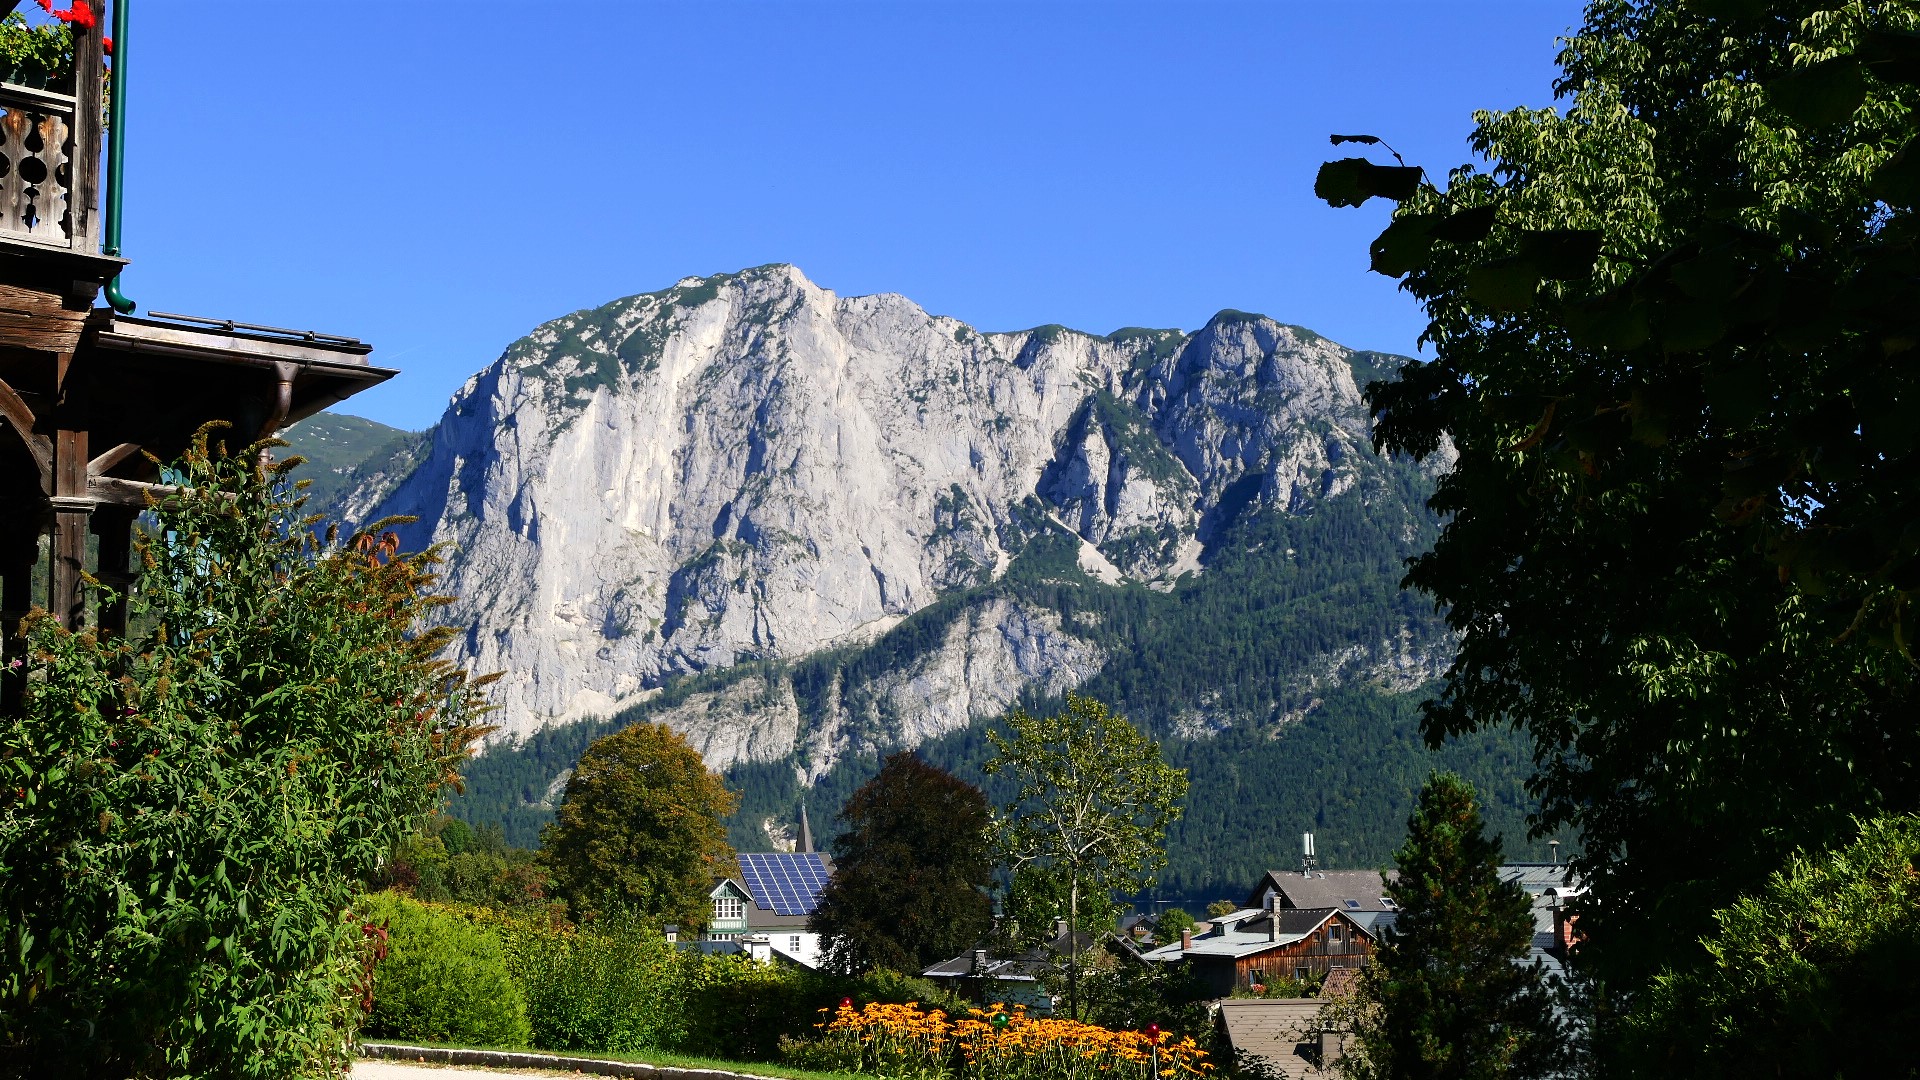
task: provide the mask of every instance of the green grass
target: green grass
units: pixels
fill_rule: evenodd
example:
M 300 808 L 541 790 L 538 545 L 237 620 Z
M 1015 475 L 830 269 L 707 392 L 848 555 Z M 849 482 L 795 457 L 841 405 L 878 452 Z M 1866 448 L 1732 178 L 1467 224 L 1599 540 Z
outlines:
M 518 1049 L 409 1039 L 371 1038 L 362 1041 L 384 1044 L 414 1046 L 442 1049 L 479 1050 L 516 1053 L 530 1053 L 644 1064 L 673 1068 L 721 1070 L 789 1080 L 873 1080 L 865 1074 L 842 1072 L 824 1072 L 800 1069 L 774 1063 L 736 1061 L 677 1054 L 661 1051 L 634 1053 L 555 1051 L 533 1048 Z

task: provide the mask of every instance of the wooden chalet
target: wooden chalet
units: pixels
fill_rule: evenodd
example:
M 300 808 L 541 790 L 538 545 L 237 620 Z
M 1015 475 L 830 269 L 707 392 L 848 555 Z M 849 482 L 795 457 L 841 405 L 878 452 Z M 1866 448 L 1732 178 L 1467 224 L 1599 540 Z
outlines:
M 131 527 L 162 479 L 152 459 L 173 460 L 207 421 L 226 421 L 228 446 L 242 447 L 395 374 L 368 364 L 369 346 L 350 338 L 161 313 L 135 317 L 117 282 L 127 262 L 118 252 L 118 136 L 101 209 L 103 126 L 124 133 L 127 0 L 113 0 L 115 50 L 111 125 L 102 124 L 105 19 L 73 18 L 73 62 L 38 85 L 0 81 L 0 661 L 18 654 L 20 620 L 32 606 L 44 606 L 70 628 L 93 622 L 105 633 L 125 632 L 125 604 L 87 612 L 81 576 L 88 571 L 110 586 L 128 582 Z M 15 703 L 20 688 L 0 675 L 0 710 Z M 0 0 L 0 16 L 18 4 Z
M 1335 908 L 1290 908 L 1273 906 L 1263 909 L 1243 909 L 1215 919 L 1206 934 L 1183 933 L 1180 940 L 1142 954 L 1147 961 L 1185 962 L 1211 993 L 1221 996 L 1285 978 L 1300 980 L 1325 975 L 1338 968 L 1362 968 L 1371 958 L 1377 939 L 1375 922 Z

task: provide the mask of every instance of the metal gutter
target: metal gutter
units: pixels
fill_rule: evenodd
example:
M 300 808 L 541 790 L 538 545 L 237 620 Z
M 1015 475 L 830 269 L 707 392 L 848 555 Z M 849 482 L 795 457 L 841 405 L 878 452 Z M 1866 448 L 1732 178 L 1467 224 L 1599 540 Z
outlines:
M 109 109 L 109 137 L 110 145 L 106 194 L 104 255 L 120 257 L 125 133 L 125 73 L 128 44 L 127 28 L 129 0 L 112 0 L 114 51 L 109 76 L 111 102 Z M 117 273 L 105 288 L 105 297 L 114 310 L 122 314 L 131 314 L 137 305 L 120 291 L 120 278 Z

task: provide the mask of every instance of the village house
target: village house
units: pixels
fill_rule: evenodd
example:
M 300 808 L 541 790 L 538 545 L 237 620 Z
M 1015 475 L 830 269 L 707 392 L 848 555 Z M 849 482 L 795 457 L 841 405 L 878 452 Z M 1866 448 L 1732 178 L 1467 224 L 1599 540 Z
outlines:
M 1271 985 L 1284 978 L 1303 982 L 1324 976 L 1336 969 L 1361 967 L 1370 959 L 1376 940 L 1374 928 L 1342 910 L 1330 907 L 1292 908 L 1281 906 L 1275 896 L 1264 909 L 1244 909 L 1214 918 L 1205 934 L 1182 933 L 1180 940 L 1143 952 L 1143 959 L 1152 962 L 1184 962 L 1212 993 L 1224 997 L 1236 991 Z
M 807 927 L 833 870 L 830 855 L 807 850 L 798 852 L 741 853 L 737 857 L 741 875 L 719 879 L 709 894 L 711 913 L 702 941 L 704 946 L 734 944 L 758 959 L 778 959 L 816 970 L 823 960 L 822 937 Z M 765 957 L 753 947 L 765 945 Z
M 1096 942 L 1094 936 L 1084 931 L 1069 934 L 1066 920 L 1056 920 L 1053 939 L 1011 957 L 995 957 L 987 947 L 979 947 L 926 968 L 920 974 L 937 985 L 977 1004 L 1023 1005 L 1032 1015 L 1051 1015 L 1056 1003 L 1041 978 L 1050 972 L 1064 971 L 1069 956 L 1077 952 L 1085 958 Z M 1123 959 L 1128 952 L 1137 957 L 1130 945 L 1117 938 L 1109 938 L 1107 956 L 1093 958 L 1093 965 Z

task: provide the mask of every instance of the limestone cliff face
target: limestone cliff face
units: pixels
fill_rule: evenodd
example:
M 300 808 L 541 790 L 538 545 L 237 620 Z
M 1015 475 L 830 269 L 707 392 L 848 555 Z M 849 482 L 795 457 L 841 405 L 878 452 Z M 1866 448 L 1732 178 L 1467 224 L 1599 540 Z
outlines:
M 502 671 L 496 719 L 509 734 L 616 709 L 647 694 L 670 676 L 867 640 L 951 592 L 994 579 L 1014 555 L 1036 510 L 1082 537 L 1082 566 L 1158 584 L 1193 571 L 1214 519 L 1253 499 L 1294 513 L 1353 486 L 1372 458 L 1362 400 L 1343 347 L 1262 317 L 1225 312 L 1198 332 L 1127 330 L 1103 337 L 1056 328 L 987 334 L 892 295 L 839 297 L 782 265 L 679 284 L 551 321 L 514 345 L 460 390 L 416 461 L 347 495 L 344 505 L 361 521 L 396 512 L 418 515 L 407 543 L 445 542 L 461 662 L 478 671 Z M 939 648 L 885 680 L 844 691 L 838 714 L 853 731 L 894 730 L 911 743 L 1003 709 L 1028 685 L 1069 688 L 1100 669 L 1102 654 L 1041 612 L 1004 602 L 968 609 Z M 671 710 L 716 767 L 803 751 L 816 770 L 849 744 L 834 724 L 804 732 L 778 686 L 737 684 L 728 692 L 755 696 L 751 710 L 710 701 Z

